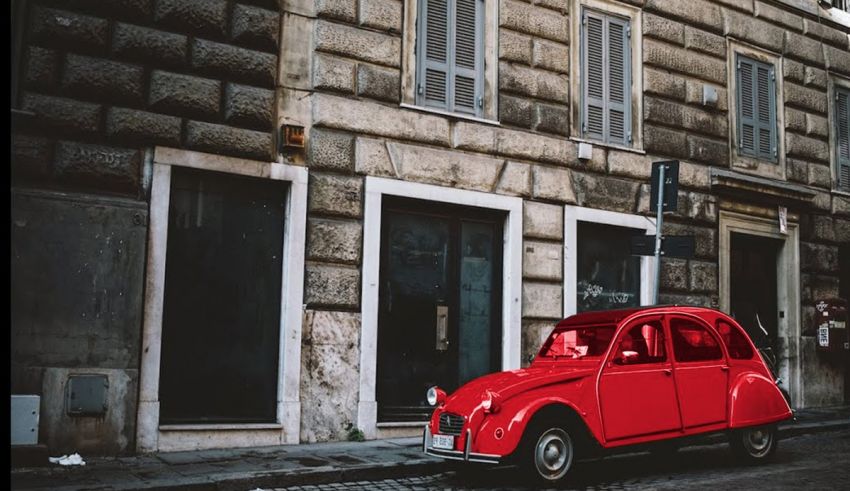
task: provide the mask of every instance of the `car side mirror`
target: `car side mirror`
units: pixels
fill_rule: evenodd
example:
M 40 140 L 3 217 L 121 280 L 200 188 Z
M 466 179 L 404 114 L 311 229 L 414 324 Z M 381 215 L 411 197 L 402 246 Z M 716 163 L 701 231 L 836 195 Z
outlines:
M 628 351 L 622 351 L 614 360 L 614 362 L 620 365 L 625 365 L 634 363 L 638 361 L 639 353 L 635 351 L 626 350 Z

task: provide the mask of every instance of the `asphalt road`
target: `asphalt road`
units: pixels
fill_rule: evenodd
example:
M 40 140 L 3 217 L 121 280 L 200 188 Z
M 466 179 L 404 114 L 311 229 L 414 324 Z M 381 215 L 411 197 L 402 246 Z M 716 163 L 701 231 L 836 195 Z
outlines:
M 778 450 L 772 462 L 757 466 L 750 466 L 737 463 L 726 444 L 682 448 L 673 457 L 662 459 L 646 453 L 615 456 L 597 460 L 576 462 L 566 481 L 556 489 L 604 490 L 637 489 L 675 490 L 686 489 L 755 489 L 788 490 L 812 489 L 825 490 L 850 489 L 850 429 L 795 437 L 780 441 Z M 288 491 L 357 489 L 370 490 L 517 490 L 540 489 L 529 482 L 513 467 L 491 468 L 479 472 L 459 474 L 450 470 L 434 475 L 379 481 L 337 483 L 314 486 L 280 488 Z

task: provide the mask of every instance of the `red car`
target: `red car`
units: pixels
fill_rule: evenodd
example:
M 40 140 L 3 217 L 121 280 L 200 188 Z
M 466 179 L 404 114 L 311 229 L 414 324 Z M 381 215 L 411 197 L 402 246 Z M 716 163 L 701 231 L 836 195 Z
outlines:
M 596 451 L 646 443 L 651 448 L 675 449 L 686 437 L 714 432 L 727 432 L 733 450 L 752 462 L 769 458 L 777 448 L 777 423 L 792 417 L 792 412 L 760 354 L 739 324 L 721 311 L 697 307 L 659 306 L 576 314 L 558 323 L 528 368 L 487 375 L 471 381 L 450 395 L 435 386 L 428 390 L 428 402 L 436 407 L 424 433 L 423 448 L 427 454 L 454 460 L 487 463 L 517 462 L 548 483 L 565 477 L 576 457 Z

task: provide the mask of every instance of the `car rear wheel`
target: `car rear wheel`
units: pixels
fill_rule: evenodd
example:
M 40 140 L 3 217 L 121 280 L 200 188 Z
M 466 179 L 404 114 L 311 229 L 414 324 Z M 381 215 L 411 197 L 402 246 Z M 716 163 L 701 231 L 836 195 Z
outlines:
M 574 459 L 574 446 L 573 439 L 565 429 L 552 424 L 539 425 L 530 440 L 530 455 L 526 456 L 530 460 L 529 467 L 533 474 L 541 481 L 551 483 L 561 480 L 567 474 L 571 467 Z
M 733 432 L 730 437 L 730 446 L 735 454 L 750 463 L 755 463 L 767 460 L 775 453 L 777 446 L 777 431 L 775 426 L 763 426 L 742 429 Z

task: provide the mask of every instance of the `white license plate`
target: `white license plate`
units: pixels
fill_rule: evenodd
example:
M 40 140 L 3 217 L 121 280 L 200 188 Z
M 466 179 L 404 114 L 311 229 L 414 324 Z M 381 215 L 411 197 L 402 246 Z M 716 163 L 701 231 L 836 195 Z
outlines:
M 432 443 L 434 448 L 452 450 L 454 447 L 454 436 L 448 435 L 443 435 L 435 434 L 432 438 Z

